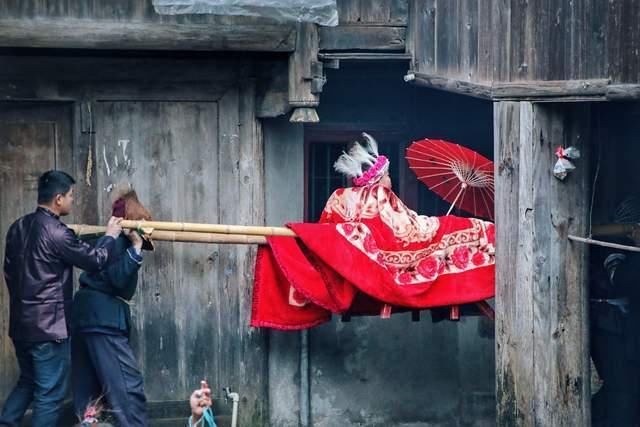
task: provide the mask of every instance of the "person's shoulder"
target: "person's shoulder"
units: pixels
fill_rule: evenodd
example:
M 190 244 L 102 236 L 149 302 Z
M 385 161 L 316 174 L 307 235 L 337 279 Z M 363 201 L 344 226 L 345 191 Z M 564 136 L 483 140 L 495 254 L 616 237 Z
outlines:
M 51 217 L 45 217 L 43 220 L 44 229 L 50 238 L 57 240 L 66 240 L 75 238 L 74 232 L 64 223 L 58 219 Z
M 15 220 L 11 225 L 10 228 L 18 228 L 22 225 L 30 222 L 36 219 L 36 216 L 37 212 L 31 212 L 29 213 L 24 215 Z
M 72 230 L 64 223 L 61 221 L 54 218 L 50 218 L 48 221 L 51 225 L 51 229 L 54 233 L 65 236 L 74 234 Z
M 29 224 L 33 222 L 36 217 L 35 212 L 32 212 L 21 217 L 14 221 L 10 226 L 7 231 L 7 240 L 17 234 L 21 230 L 27 229 Z
M 9 227 L 6 234 L 6 238 L 7 244 L 12 244 L 13 241 L 15 241 L 15 236 L 17 232 L 20 227 L 21 223 L 20 220 L 23 218 L 20 218 L 12 223 Z

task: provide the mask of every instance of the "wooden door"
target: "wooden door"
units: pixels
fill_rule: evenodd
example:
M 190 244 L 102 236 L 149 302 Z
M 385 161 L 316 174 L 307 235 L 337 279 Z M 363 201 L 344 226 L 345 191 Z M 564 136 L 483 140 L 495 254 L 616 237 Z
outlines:
M 5 237 L 9 227 L 16 219 L 34 210 L 37 204 L 37 181 L 40 174 L 51 169 L 70 170 L 72 153 L 71 132 L 71 108 L 70 104 L 36 103 L 0 103 L 0 235 L 2 239 L 0 246 L 0 259 L 4 261 Z M 0 401 L 5 400 L 14 384 L 18 374 L 13 345 L 7 334 L 9 325 L 9 297 L 4 280 L 4 275 L 0 275 Z
M 253 99 L 251 92 L 244 95 L 233 89 L 219 102 L 171 101 L 167 102 L 141 101 L 98 102 L 95 107 L 96 155 L 96 185 L 101 223 L 105 221 L 110 209 L 112 185 L 127 181 L 134 185 L 140 199 L 157 220 L 218 223 L 261 223 L 264 219 L 261 139 L 253 113 L 253 104 L 244 102 Z M 137 293 L 132 306 L 134 325 L 132 344 L 144 374 L 147 397 L 151 401 L 185 399 L 202 378 L 207 378 L 217 395 L 222 387 L 229 386 L 240 392 L 244 402 L 241 406 L 242 417 L 252 417 L 260 425 L 265 405 L 266 389 L 266 349 L 261 333 L 249 330 L 250 296 L 255 248 L 234 246 L 157 242 L 154 253 L 146 253 Z

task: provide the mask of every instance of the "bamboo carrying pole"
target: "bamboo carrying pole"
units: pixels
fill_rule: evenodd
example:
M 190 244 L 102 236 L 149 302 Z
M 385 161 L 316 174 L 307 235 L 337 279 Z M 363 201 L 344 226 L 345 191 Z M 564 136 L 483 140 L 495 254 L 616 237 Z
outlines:
M 134 229 L 142 229 L 146 235 L 155 240 L 162 241 L 204 243 L 256 244 L 266 244 L 266 236 L 279 235 L 287 235 L 295 238 L 295 233 L 289 229 L 277 227 L 237 226 L 199 224 L 129 221 L 122 221 L 123 228 Z M 97 237 L 105 233 L 107 227 L 90 225 L 70 224 L 69 227 L 80 237 Z M 227 231 L 218 233 L 199 231 L 175 231 L 164 229 L 157 229 L 148 226 L 152 224 L 167 228 L 199 229 L 204 230 L 208 225 L 210 229 L 217 229 Z M 252 233 L 241 233 L 241 231 L 249 231 Z
M 262 245 L 267 243 L 266 236 L 233 234 L 209 233 L 187 232 L 181 232 L 160 230 L 158 231 L 153 231 L 150 236 L 153 240 L 162 241 L 182 242 L 203 243 L 215 243 L 220 244 L 224 243 L 235 244 L 255 244 Z
M 145 230 L 150 229 L 154 232 L 159 230 L 166 231 L 185 232 L 229 234 L 263 236 L 279 236 L 296 237 L 295 233 L 290 229 L 283 227 L 255 226 L 226 225 L 222 224 L 189 223 L 156 221 L 139 221 L 123 220 L 121 223 L 122 228 L 131 229 L 141 229 Z M 90 234 L 105 233 L 106 226 L 96 226 L 73 224 L 68 226 L 78 233 L 77 229 L 84 234 Z
M 134 229 L 139 229 L 137 228 L 170 231 L 208 233 L 233 234 L 247 235 L 268 236 L 281 236 L 296 237 L 295 233 L 290 229 L 283 227 L 253 226 L 228 225 L 220 224 L 192 223 L 171 222 L 157 221 L 136 221 L 124 220 L 120 223 L 123 228 Z

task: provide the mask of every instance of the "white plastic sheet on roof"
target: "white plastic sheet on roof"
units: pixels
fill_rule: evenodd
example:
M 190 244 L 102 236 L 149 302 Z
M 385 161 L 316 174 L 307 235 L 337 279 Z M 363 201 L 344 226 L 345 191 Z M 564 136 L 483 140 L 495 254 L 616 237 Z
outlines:
M 265 17 L 281 21 L 290 21 L 309 22 L 327 26 L 338 26 L 338 14 L 336 0 L 153 0 L 153 5 L 157 13 L 165 15 L 192 14 L 235 15 Z

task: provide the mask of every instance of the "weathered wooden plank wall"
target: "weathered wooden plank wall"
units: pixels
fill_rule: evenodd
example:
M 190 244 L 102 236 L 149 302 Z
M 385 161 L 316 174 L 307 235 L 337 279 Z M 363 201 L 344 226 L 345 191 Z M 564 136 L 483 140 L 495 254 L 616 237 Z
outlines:
M 187 221 L 262 224 L 265 217 L 263 147 L 261 124 L 256 118 L 256 81 L 252 76 L 260 75 L 258 60 L 192 60 L 78 58 L 68 57 L 61 59 L 12 58 L 13 68 L 0 70 L 0 88 L 20 87 L 20 96 L 9 96 L 0 113 L 0 132 L 3 136 L 0 177 L 9 180 L 2 197 L 13 200 L 26 188 L 33 193 L 34 175 L 54 165 L 40 164 L 49 158 L 30 145 L 55 141 L 57 156 L 70 159 L 56 164 L 74 174 L 78 181 L 77 216 L 70 221 L 104 222 L 110 211 L 109 187 L 125 179 L 135 184 L 141 198 L 157 219 L 181 219 Z M 244 426 L 261 426 L 268 422 L 268 397 L 267 340 L 263 331 L 249 329 L 252 281 L 255 248 L 159 243 L 156 252 L 147 254 L 134 307 L 133 346 L 143 369 L 149 401 L 185 400 L 201 378 L 206 377 L 219 397 L 221 387 L 228 386 L 241 394 L 240 419 Z M 23 102 L 27 99 L 40 100 L 49 110 L 66 112 L 64 127 L 48 116 L 35 123 L 45 130 L 58 126 L 67 133 L 48 138 L 23 131 L 12 152 L 28 137 L 34 137 L 21 156 L 40 156 L 35 164 L 26 163 L 24 174 L 19 173 L 19 157 L 6 155 L 5 138 L 14 135 L 15 125 L 5 125 L 8 112 L 24 122 L 35 114 L 33 104 Z M 0 401 L 5 398 L 15 374 L 13 351 L 2 329 Z M 21 204 L 2 203 L 1 228 L 22 213 L 10 210 Z M 43 78 L 39 64 L 48 64 L 51 72 Z M 6 327 L 6 304 L 2 304 L 1 324 Z M 4 285 L 0 291 L 0 300 L 7 301 Z M 223 412 L 228 411 L 224 401 L 218 399 Z M 119 88 L 109 97 L 107 88 Z
M 496 196 L 497 252 L 496 313 L 496 368 L 498 413 L 497 425 L 522 426 L 549 425 L 590 425 L 589 401 L 588 292 L 586 281 L 588 248 L 583 245 L 568 243 L 567 234 L 585 235 L 588 228 L 589 191 L 590 106 L 545 105 L 522 102 L 518 103 L 498 103 L 495 107 Z M 577 170 L 562 182 L 553 177 L 554 149 L 558 145 L 579 147 L 584 156 Z
M 267 109 L 282 103 L 274 99 L 282 89 L 273 82 L 278 80 L 277 73 L 286 73 L 287 57 L 262 57 L 247 61 L 237 60 L 230 56 L 213 55 L 188 57 L 182 56 L 171 58 L 161 55 L 151 55 L 144 57 L 114 57 L 92 56 L 80 57 L 69 54 L 53 56 L 36 55 L 0 56 L 0 97 L 5 100 L 31 100 L 36 99 L 50 101 L 135 100 L 167 100 L 216 101 L 222 98 L 230 86 L 242 84 L 247 75 L 239 70 L 248 63 L 253 64 L 250 77 L 255 78 L 260 85 L 256 90 L 256 97 L 266 100 Z M 38 76 L 42 69 L 47 69 L 46 79 Z M 78 115 L 87 118 L 87 114 Z
M 377 1 L 355 0 L 337 0 L 339 16 L 339 21 L 340 25 L 367 25 L 390 26 L 406 26 L 407 20 L 408 5 L 407 0 L 383 0 Z
M 108 195 L 104 191 L 109 185 L 125 179 L 137 184 L 142 198 L 157 218 L 216 223 L 259 224 L 264 222 L 264 208 L 261 134 L 254 116 L 253 87 L 247 84 L 243 89 L 231 88 L 218 103 L 192 102 L 131 102 L 97 103 L 96 146 L 98 166 L 97 189 L 101 197 L 102 212 L 108 212 Z M 261 331 L 249 329 L 250 305 L 254 248 L 229 246 L 197 246 L 185 244 L 158 245 L 158 252 L 147 256 L 135 313 L 137 347 L 151 400 L 169 400 L 186 395 L 203 376 L 218 389 L 226 385 L 239 391 L 243 398 L 241 415 L 244 425 L 259 425 L 266 420 L 266 387 L 267 381 L 265 336 Z M 106 161 L 100 158 L 106 152 Z
M 563 80 L 607 78 L 619 83 L 640 83 L 640 26 L 636 25 L 640 18 L 640 2 L 636 0 L 612 0 L 607 2 L 594 0 L 568 2 L 560 0 L 411 0 L 411 15 L 408 35 L 415 57 L 415 70 L 423 73 L 470 81 Z
M 361 50 L 374 51 L 405 51 L 406 30 L 408 15 L 408 0 L 382 0 L 378 1 L 360 0 L 338 0 L 339 27 L 319 27 L 320 49 L 327 51 Z

